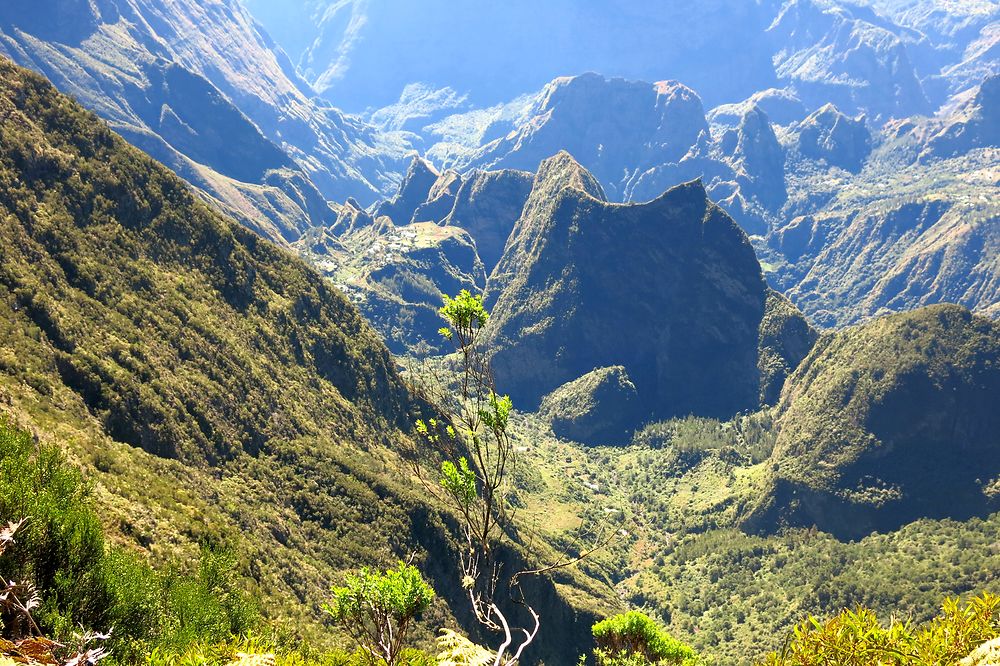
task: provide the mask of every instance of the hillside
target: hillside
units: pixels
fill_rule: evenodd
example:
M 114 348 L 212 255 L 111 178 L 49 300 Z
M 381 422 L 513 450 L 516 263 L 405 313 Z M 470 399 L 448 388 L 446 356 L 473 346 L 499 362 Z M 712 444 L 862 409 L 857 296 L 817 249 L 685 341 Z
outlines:
M 1000 508 L 1000 418 L 992 407 L 1000 389 L 1000 327 L 957 306 L 942 305 L 884 318 L 822 338 L 787 383 L 778 406 L 777 438 L 772 456 L 773 491 L 754 511 L 750 524 L 759 528 L 780 525 L 815 526 L 833 534 L 856 538 L 874 531 L 889 531 L 922 517 L 965 520 L 972 516 L 985 516 Z
M 334 219 L 325 200 L 342 200 L 352 195 L 370 203 L 383 188 L 391 188 L 401 168 L 401 149 L 392 148 L 364 124 L 312 99 L 314 95 L 278 47 L 236 0 L 150 2 L 146 0 L 111 0 L 101 3 L 14 0 L 0 6 L 0 53 L 22 65 L 41 72 L 59 88 L 108 121 L 113 129 L 179 174 L 229 214 L 273 241 L 294 240 L 307 228 Z M 58 22 L 43 18 L 58 15 Z
M 331 285 L 292 256 L 201 204 L 183 182 L 111 132 L 103 122 L 54 90 L 43 78 L 0 61 L 0 312 L 0 405 L 4 414 L 61 449 L 86 472 L 112 538 L 161 562 L 190 561 L 199 544 L 225 544 L 237 550 L 257 585 L 265 612 L 325 645 L 340 638 L 320 629 L 318 606 L 338 572 L 364 564 L 381 565 L 412 556 L 442 595 L 423 631 L 463 619 L 460 591 L 454 580 L 448 514 L 430 503 L 411 474 L 412 420 L 430 409 L 405 388 L 385 347 L 349 302 Z M 587 630 L 554 586 L 572 580 L 558 576 L 538 583 L 553 635 Z M 560 655 L 567 646 L 542 642 L 536 655 Z M 597 589 L 582 581 L 571 586 L 588 598 Z
M 723 417 L 760 404 L 761 375 L 758 365 L 761 324 L 766 314 L 768 291 L 753 249 L 744 233 L 720 208 L 710 203 L 699 181 L 676 187 L 647 204 L 608 204 L 598 181 L 565 152 L 542 163 L 527 202 L 500 261 L 488 280 L 487 300 L 495 306 L 486 331 L 498 384 L 519 399 L 520 408 L 534 409 L 546 393 L 599 367 L 622 366 L 638 393 L 640 405 L 633 428 L 641 421 L 691 413 Z M 793 368 L 799 359 L 789 357 L 788 364 Z M 806 325 L 797 334 L 808 335 Z

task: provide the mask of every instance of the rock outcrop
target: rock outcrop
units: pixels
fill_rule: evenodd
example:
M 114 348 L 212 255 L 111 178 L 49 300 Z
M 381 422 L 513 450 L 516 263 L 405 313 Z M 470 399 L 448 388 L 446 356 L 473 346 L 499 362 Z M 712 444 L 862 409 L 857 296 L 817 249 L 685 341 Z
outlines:
M 546 394 L 598 367 L 622 366 L 634 384 L 644 416 L 659 418 L 690 414 L 725 417 L 760 404 L 761 376 L 758 366 L 761 323 L 765 316 L 768 290 L 749 239 L 725 212 L 709 201 L 699 181 L 678 186 L 646 204 L 613 204 L 606 201 L 598 182 L 566 152 L 543 162 L 521 217 L 499 263 L 489 279 L 487 298 L 493 312 L 486 332 L 499 386 L 514 397 L 516 406 L 534 409 Z
M 828 104 L 810 115 L 795 127 L 796 137 L 794 143 L 795 148 L 805 157 L 818 160 L 823 160 L 829 165 L 838 167 L 854 173 L 859 172 L 872 149 L 872 138 L 863 117 L 851 118 L 841 113 L 832 104 Z
M 558 388 L 543 399 L 539 411 L 540 416 L 551 424 L 554 435 L 578 442 L 594 445 L 623 444 L 628 443 L 641 413 L 637 390 L 622 365 L 594 370 Z

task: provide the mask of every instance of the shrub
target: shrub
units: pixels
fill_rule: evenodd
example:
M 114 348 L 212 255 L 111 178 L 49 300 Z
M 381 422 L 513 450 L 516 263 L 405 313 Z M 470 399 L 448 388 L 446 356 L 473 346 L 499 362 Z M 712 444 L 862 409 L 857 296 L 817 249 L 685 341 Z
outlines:
M 690 647 L 673 638 L 655 622 L 645 614 L 638 611 L 630 611 L 596 623 L 592 629 L 597 647 L 594 653 L 598 666 L 637 666 L 693 663 L 696 654 Z
M 946 600 L 940 615 L 922 628 L 913 628 L 910 623 L 894 620 L 883 626 L 873 611 L 865 608 L 846 610 L 824 623 L 811 616 L 795 629 L 789 642 L 780 653 L 772 653 L 762 662 L 762 666 L 820 666 L 832 664 L 839 666 L 953 666 L 985 642 L 1000 636 L 1000 597 L 984 593 L 963 605 L 953 599 Z
M 395 666 L 402 663 L 405 642 L 413 620 L 430 606 L 435 593 L 424 580 L 416 568 L 401 562 L 397 568 L 380 573 L 364 568 L 357 574 L 347 575 L 344 586 L 332 588 L 333 599 L 323 608 L 372 658 L 372 662 Z

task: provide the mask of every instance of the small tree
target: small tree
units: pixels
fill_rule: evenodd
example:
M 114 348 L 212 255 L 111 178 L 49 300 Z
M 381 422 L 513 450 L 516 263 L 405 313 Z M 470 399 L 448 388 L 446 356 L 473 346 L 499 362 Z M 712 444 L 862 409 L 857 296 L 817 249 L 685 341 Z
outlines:
M 540 616 L 525 598 L 521 585 L 522 578 L 543 574 L 578 562 L 609 542 L 616 532 L 610 532 L 589 549 L 583 548 L 579 556 L 536 568 L 515 569 L 504 572 L 505 556 L 511 553 L 504 548 L 504 541 L 514 530 L 513 476 L 516 464 L 516 452 L 509 430 L 509 421 L 512 411 L 511 399 L 497 390 L 487 351 L 481 345 L 481 336 L 489 317 L 481 297 L 463 289 L 454 299 L 446 296 L 440 313 L 448 325 L 439 332 L 454 344 L 460 363 L 458 394 L 450 399 L 437 401 L 446 416 L 444 424 L 435 420 L 417 421 L 417 429 L 428 441 L 445 449 L 454 459 L 443 462 L 438 488 L 461 516 L 465 543 L 460 553 L 461 585 L 466 592 L 478 623 L 504 637 L 491 659 L 494 666 L 517 664 L 526 648 L 533 642 L 540 628 Z M 518 626 L 510 614 L 519 607 L 528 620 L 525 626 Z M 506 580 L 508 595 L 499 594 L 501 580 Z
M 413 620 L 429 607 L 434 597 L 434 592 L 415 567 L 400 562 L 398 568 L 379 573 L 364 567 L 357 575 L 347 575 L 344 586 L 332 588 L 332 600 L 322 607 L 362 648 L 373 666 L 383 663 L 387 666 L 398 666 Z
M 685 664 L 693 662 L 695 654 L 691 648 L 670 636 L 666 631 L 645 614 L 638 611 L 631 611 L 604 620 L 593 625 L 592 630 L 596 645 L 594 654 L 597 666 L 640 666 Z

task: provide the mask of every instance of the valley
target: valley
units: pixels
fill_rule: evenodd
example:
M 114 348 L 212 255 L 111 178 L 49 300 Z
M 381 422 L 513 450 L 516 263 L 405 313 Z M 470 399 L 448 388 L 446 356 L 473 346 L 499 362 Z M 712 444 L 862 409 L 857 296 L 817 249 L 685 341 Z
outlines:
M 989 666 L 1000 646 L 1000 500 L 1000 6 L 988 0 L 732 0 L 477 5 L 431 0 L 414 6 L 375 0 L 12 0 L 0 9 L 0 666 L 109 664 L 254 666 L 551 665 Z

